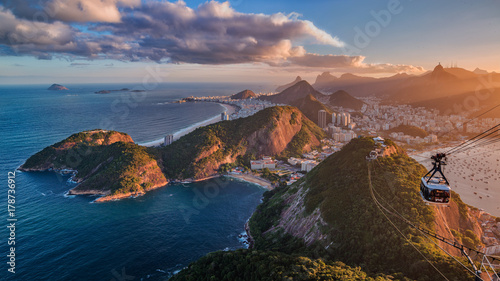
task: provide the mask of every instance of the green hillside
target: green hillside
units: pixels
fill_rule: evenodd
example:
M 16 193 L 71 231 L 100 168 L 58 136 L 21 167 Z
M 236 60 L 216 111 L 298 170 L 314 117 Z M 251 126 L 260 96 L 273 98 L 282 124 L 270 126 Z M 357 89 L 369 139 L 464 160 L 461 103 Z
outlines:
M 199 178 L 213 174 L 222 165 L 240 160 L 242 164 L 248 165 L 248 160 L 260 157 L 264 155 L 272 156 L 301 154 L 305 147 L 312 144 L 319 145 L 319 140 L 325 137 L 325 133 L 306 117 L 296 108 L 288 106 L 277 106 L 275 107 L 267 108 L 249 117 L 228 121 L 219 122 L 211 125 L 199 128 L 189 134 L 184 136 L 170 145 L 158 150 L 158 158 L 162 160 L 165 174 L 170 178 Z
M 413 245 L 451 280 L 464 280 L 472 278 L 460 265 L 444 254 L 416 230 L 393 217 L 391 218 L 397 226 L 412 242 L 411 244 L 403 238 L 378 209 L 371 196 L 368 173 L 371 169 L 371 180 L 378 200 L 393 207 L 406 218 L 430 230 L 434 229 L 434 211 L 423 203 L 418 193 L 420 177 L 427 171 L 422 166 L 396 148 L 390 157 L 384 157 L 372 162 L 366 162 L 365 157 L 374 148 L 374 141 L 368 138 L 360 138 L 352 141 L 339 152 L 332 155 L 309 173 L 304 180 L 286 188 L 268 193 L 250 220 L 251 232 L 255 240 L 255 248 L 263 250 L 270 247 L 274 250 L 324 258 L 328 260 L 339 260 L 351 266 L 360 266 L 364 271 L 404 276 L 417 280 L 436 280 L 438 272 L 413 248 Z M 290 201 L 299 188 L 305 188 L 306 196 L 299 204 L 303 204 L 305 211 L 301 214 L 297 214 L 294 219 L 307 218 L 318 208 L 326 225 L 318 227 L 325 237 L 306 246 L 301 237 L 295 237 L 293 233 L 287 233 L 277 225 L 287 225 L 283 218 L 283 211 L 296 203 Z M 387 145 L 393 145 L 388 140 Z
M 422 129 L 418 127 L 409 125 L 400 125 L 387 131 L 387 133 L 397 132 L 401 132 L 405 134 L 405 135 L 409 135 L 415 137 L 419 137 L 423 138 L 429 135 L 429 133 Z
M 311 93 L 305 97 L 291 102 L 290 101 L 290 105 L 297 107 L 300 111 L 316 124 L 318 124 L 318 112 L 321 110 L 325 110 L 327 113 L 327 117 L 330 121 L 333 111 L 315 98 Z
M 358 267 L 354 268 L 348 266 L 340 262 L 331 262 L 304 257 L 287 255 L 279 252 L 262 251 L 241 249 L 236 251 L 226 252 L 222 251 L 211 253 L 195 262 L 170 279 L 170 281 L 210 281 L 214 280 L 221 281 L 265 281 L 288 280 L 300 281 L 325 280 L 333 281 L 338 280 L 357 280 L 374 281 L 393 280 L 385 276 L 370 277 Z

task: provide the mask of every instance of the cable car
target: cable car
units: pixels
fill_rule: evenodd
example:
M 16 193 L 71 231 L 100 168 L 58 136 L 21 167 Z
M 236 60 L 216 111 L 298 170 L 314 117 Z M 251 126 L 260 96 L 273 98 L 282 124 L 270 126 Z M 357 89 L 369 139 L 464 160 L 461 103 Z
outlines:
M 441 168 L 442 165 L 446 165 L 445 159 L 446 155 L 443 153 L 439 153 L 431 157 L 432 160 L 434 160 L 433 167 L 425 176 L 421 178 L 420 189 L 420 193 L 422 198 L 424 202 L 428 204 L 443 205 L 447 206 L 449 204 L 451 197 L 451 189 L 448 181 L 442 171 Z

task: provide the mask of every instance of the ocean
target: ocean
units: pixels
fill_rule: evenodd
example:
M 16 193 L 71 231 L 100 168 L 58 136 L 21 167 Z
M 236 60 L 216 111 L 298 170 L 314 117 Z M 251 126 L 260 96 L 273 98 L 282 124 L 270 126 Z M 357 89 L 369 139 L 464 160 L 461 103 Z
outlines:
M 105 84 L 67 85 L 68 91 L 47 91 L 47 85 L 0 86 L 0 125 L 1 131 L 0 154 L 0 181 L 2 185 L 0 200 L 3 222 L 0 233 L 1 280 L 167 280 L 171 275 L 209 252 L 220 250 L 229 250 L 246 247 L 238 235 L 244 232 L 244 224 L 259 203 L 264 190 L 256 185 L 226 178 L 220 178 L 186 185 L 171 185 L 152 191 L 141 197 L 105 203 L 92 203 L 95 197 L 65 195 L 74 185 L 66 177 L 49 172 L 31 173 L 15 172 L 15 208 L 13 213 L 15 220 L 14 245 L 7 245 L 12 232 L 8 228 L 8 173 L 13 172 L 31 155 L 52 144 L 80 131 L 99 128 L 116 130 L 129 133 L 137 144 L 156 140 L 219 114 L 225 110 L 221 105 L 213 103 L 171 103 L 181 98 L 190 96 L 229 95 L 247 88 L 257 91 L 267 91 L 266 86 L 231 84 L 194 84 L 172 83 L 160 85 L 146 92 L 112 92 L 108 94 L 93 94 L 97 91 L 126 88 L 141 89 L 140 85 Z M 8 272 L 10 249 L 15 246 L 15 274 Z

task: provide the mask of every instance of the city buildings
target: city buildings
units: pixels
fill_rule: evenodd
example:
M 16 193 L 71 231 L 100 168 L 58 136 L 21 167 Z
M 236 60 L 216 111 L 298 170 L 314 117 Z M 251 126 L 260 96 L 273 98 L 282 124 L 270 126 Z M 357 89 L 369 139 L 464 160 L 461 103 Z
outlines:
M 252 171 L 253 170 L 260 170 L 266 168 L 267 168 L 272 170 L 276 168 L 276 161 L 274 160 L 270 157 L 265 156 L 260 160 L 251 160 L 250 162 Z
M 170 134 L 164 137 L 164 146 L 170 145 L 173 141 L 174 137 L 172 134 Z
M 324 110 L 319 110 L 318 113 L 318 126 L 323 129 L 327 127 L 327 112 Z

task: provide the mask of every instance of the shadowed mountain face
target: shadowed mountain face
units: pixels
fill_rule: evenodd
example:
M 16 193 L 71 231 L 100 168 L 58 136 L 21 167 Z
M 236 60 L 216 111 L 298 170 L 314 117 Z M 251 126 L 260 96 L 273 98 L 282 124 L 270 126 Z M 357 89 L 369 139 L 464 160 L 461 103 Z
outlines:
M 293 82 L 283 85 L 280 86 L 276 88 L 276 92 L 281 92 L 286 89 L 292 86 L 301 81 L 302 81 L 302 78 L 299 76 L 297 76 L 295 80 Z
M 306 81 L 302 80 L 278 94 L 270 96 L 263 96 L 259 98 L 265 100 L 275 103 L 291 104 L 293 101 L 304 98 L 310 94 L 318 99 L 324 97 L 324 95 L 316 90 Z
M 359 111 L 365 103 L 364 102 L 360 100 L 355 98 L 345 91 L 341 90 L 338 91 L 330 95 L 329 100 L 329 105 L 339 107 L 348 108 L 353 109 Z
M 495 92 L 495 88 L 500 88 L 500 74 L 483 71 L 479 69 L 472 71 L 457 67 L 445 68 L 439 64 L 431 71 L 419 76 L 412 76 L 405 74 L 398 74 L 390 77 L 382 78 L 363 77 L 350 74 L 345 74 L 339 77 L 335 77 L 329 73 L 324 73 L 318 76 L 314 85 L 315 88 L 324 92 L 333 92 L 339 90 L 343 90 L 356 97 L 373 96 L 377 96 L 383 98 L 386 103 L 418 103 L 424 106 L 426 101 L 433 101 L 440 102 L 453 97 L 465 94 L 469 94 L 481 91 Z M 447 105 L 430 105 L 427 107 L 442 107 Z
M 231 99 L 245 99 L 252 98 L 256 97 L 256 94 L 250 90 L 247 89 L 231 96 Z
M 304 98 L 296 100 L 290 103 L 290 105 L 297 107 L 303 114 L 316 124 L 318 124 L 318 111 L 323 110 L 327 112 L 330 117 L 333 112 L 333 111 L 326 106 L 315 98 L 311 93 Z

